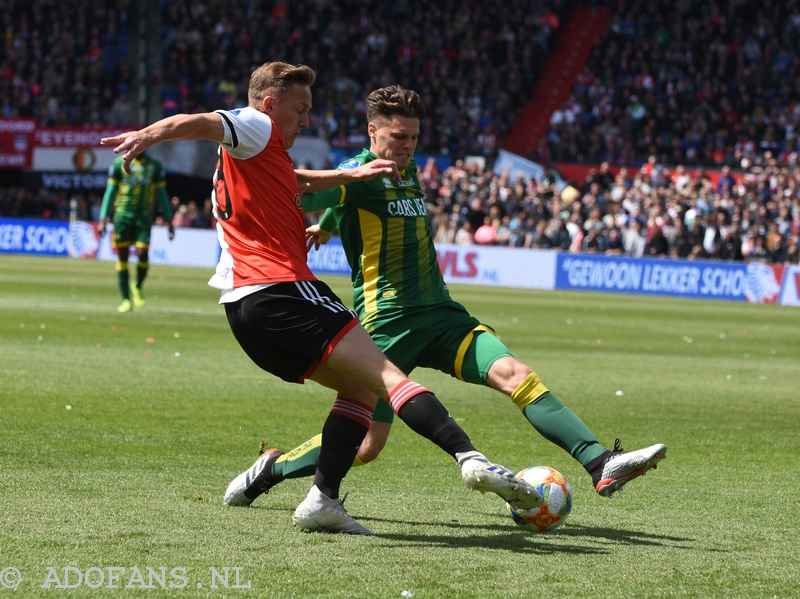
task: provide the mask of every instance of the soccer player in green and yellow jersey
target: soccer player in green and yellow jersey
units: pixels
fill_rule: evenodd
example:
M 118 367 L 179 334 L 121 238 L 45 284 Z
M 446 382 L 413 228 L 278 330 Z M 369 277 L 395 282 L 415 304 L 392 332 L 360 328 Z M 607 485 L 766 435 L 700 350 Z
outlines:
M 488 386 L 509 396 L 536 431 L 578 460 L 591 475 L 596 492 L 607 497 L 663 459 L 667 446 L 660 444 L 632 452 L 622 452 L 617 441 L 611 450 L 602 446 L 581 419 L 548 390 L 531 369 L 517 360 L 487 325 L 482 324 L 451 298 L 439 267 L 413 156 L 424 112 L 423 102 L 415 92 L 395 86 L 373 91 L 366 100 L 370 148 L 340 165 L 340 169 L 354 168 L 378 158 L 395 160 L 403 177 L 398 181 L 383 178 L 351 183 L 323 192 L 302 197 L 304 211 L 329 208 L 318 225 L 308 228 L 309 246 L 327 242 L 338 224 L 342 244 L 352 271 L 355 311 L 379 348 L 407 375 L 416 367 L 434 368 L 466 382 Z M 284 479 L 314 474 L 320 444 L 319 435 L 284 455 L 277 449 L 265 451 L 246 473 L 248 487 L 226 493 L 224 503 L 231 505 L 249 505 L 256 497 Z M 386 443 L 393 418 L 392 410 L 380 399 L 367 435 L 358 452 L 355 466 L 374 460 Z
M 164 168 L 159 161 L 142 154 L 130 162 L 131 174 L 124 172 L 122 157 L 116 158 L 109 169 L 109 177 L 101 208 L 99 228 L 100 234 L 104 233 L 112 202 L 114 207 L 113 215 L 114 233 L 112 244 L 117 251 L 118 258 L 116 265 L 118 284 L 123 300 L 118 309 L 119 313 L 132 311 L 131 294 L 136 308 L 143 308 L 146 302 L 142 290 L 142 286 L 148 271 L 149 250 L 152 219 L 151 212 L 153 200 L 157 199 L 169 224 L 169 239 L 173 239 L 172 211 L 166 189 Z M 130 245 L 135 245 L 138 259 L 136 280 L 135 284 L 129 284 L 128 258 Z

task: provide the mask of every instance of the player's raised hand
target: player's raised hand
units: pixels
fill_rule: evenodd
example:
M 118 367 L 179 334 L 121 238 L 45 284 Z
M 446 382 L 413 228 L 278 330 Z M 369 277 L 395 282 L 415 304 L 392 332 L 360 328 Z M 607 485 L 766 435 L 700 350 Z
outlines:
M 328 243 L 332 236 L 332 232 L 324 230 L 318 225 L 312 225 L 306 229 L 307 251 L 310 251 L 313 246 L 315 250 L 319 250 L 320 246 Z
M 385 159 L 376 159 L 365 164 L 353 170 L 356 180 L 369 180 L 379 176 L 387 176 L 391 179 L 396 180 L 401 180 L 401 175 L 398 166 L 394 161 Z
M 103 138 L 99 141 L 101 146 L 115 146 L 113 151 L 117 154 L 123 153 L 123 168 L 127 174 L 131 174 L 130 163 L 134 158 L 142 153 L 147 149 L 148 145 L 144 136 L 138 130 L 121 134 L 113 137 Z

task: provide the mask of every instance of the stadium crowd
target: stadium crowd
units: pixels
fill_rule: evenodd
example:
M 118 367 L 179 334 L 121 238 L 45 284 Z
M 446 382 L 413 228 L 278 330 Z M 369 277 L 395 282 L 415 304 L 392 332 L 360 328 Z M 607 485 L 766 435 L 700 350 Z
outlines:
M 573 95 L 552 117 L 548 138 L 549 152 L 556 161 L 641 165 L 653 154 L 662 163 L 699 165 L 748 169 L 757 156 L 769 151 L 784 165 L 800 150 L 800 6 L 796 0 L 713 0 L 709 2 L 686 2 L 682 0 L 660 0 L 656 5 L 630 0 L 615 1 L 610 28 L 596 45 L 573 89 Z
M 540 180 L 514 180 L 491 173 L 491 162 L 520 105 L 530 98 L 541 68 L 573 3 L 568 0 L 549 0 L 532 7 L 520 0 L 504 3 L 412 2 L 277 0 L 271 2 L 162 0 L 159 61 L 163 115 L 245 106 L 250 70 L 269 59 L 311 64 L 319 71 L 308 135 L 326 138 L 333 147 L 356 151 L 366 145 L 363 97 L 373 88 L 396 83 L 419 91 L 428 104 L 417 153 L 449 156 L 455 165 L 439 173 L 434 161 L 419 165 L 431 210 L 431 223 L 438 241 L 643 255 L 796 262 L 800 213 L 800 55 L 800 10 L 796 1 L 721 0 L 703 4 L 661 0 L 659 10 L 631 0 L 612 2 L 612 25 L 588 61 L 569 101 L 554 114 L 548 134 L 548 153 L 553 160 L 626 165 L 616 177 L 607 166 L 560 193 L 550 172 Z M 73 3 L 11 1 L 1 8 L 6 41 L 0 59 L 0 110 L 5 117 L 32 117 L 49 126 L 134 124 L 129 96 L 132 73 L 128 60 L 128 13 L 111 0 L 84 0 Z M 68 194 L 12 187 L 0 190 L 0 215 L 68 218 Z M 173 204 L 175 227 L 213 225 L 207 203 Z M 97 194 L 79 194 L 79 216 L 94 220 L 100 202 Z M 688 170 L 698 165 L 726 168 L 721 186 Z M 484 156 L 487 168 L 464 158 Z
M 347 0 L 333 2 L 276 0 L 265 4 L 250 1 L 197 3 L 186 0 L 164 0 L 162 18 L 162 54 L 165 114 L 239 107 L 245 103 L 250 70 L 269 59 L 314 66 L 318 73 L 308 134 L 323 137 L 334 146 L 359 150 L 367 144 L 364 99 L 371 90 L 395 83 L 417 91 L 427 103 L 428 118 L 423 123 L 418 151 L 456 156 L 471 154 L 491 155 L 513 121 L 519 106 L 531 96 L 540 70 L 556 38 L 561 21 L 568 16 L 570 4 L 567 0 L 548 0 L 534 4 L 517 0 L 502 3 Z
M 548 168 L 540 179 L 511 178 L 484 170 L 478 164 L 459 161 L 439 175 L 431 161 L 422 168 L 421 179 L 425 187 L 436 241 L 468 245 L 479 243 L 504 246 L 619 255 L 696 259 L 700 258 L 797 264 L 800 245 L 800 166 L 781 166 L 774 157 L 764 156 L 744 176 L 734 177 L 728 167 L 724 167 L 716 184 L 704 171 L 691 171 L 682 165 L 672 170 L 652 160 L 640 168 L 621 168 L 615 176 L 607 162 L 590 171 L 584 182 L 568 185 L 559 192 L 554 175 Z

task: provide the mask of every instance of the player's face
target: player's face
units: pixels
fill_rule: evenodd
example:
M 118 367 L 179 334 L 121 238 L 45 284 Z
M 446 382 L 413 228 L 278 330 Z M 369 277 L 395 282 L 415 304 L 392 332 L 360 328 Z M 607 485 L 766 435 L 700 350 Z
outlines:
M 420 120 L 415 118 L 393 115 L 390 120 L 369 123 L 368 130 L 371 140 L 370 151 L 380 158 L 395 161 L 399 169 L 404 169 L 408 166 L 416 148 L 420 132 Z
M 298 84 L 293 86 L 281 97 L 267 96 L 264 100 L 264 108 L 266 113 L 270 115 L 285 139 L 285 146 L 287 150 L 291 148 L 302 130 L 309 125 L 309 113 L 312 99 L 310 87 Z

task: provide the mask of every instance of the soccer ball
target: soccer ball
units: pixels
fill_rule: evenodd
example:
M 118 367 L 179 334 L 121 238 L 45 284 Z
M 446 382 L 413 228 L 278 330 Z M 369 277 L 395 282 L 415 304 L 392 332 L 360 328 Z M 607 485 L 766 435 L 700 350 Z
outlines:
M 522 470 L 516 476 L 525 480 L 537 489 L 543 497 L 543 502 L 539 507 L 528 510 L 515 509 L 510 504 L 506 505 L 514 521 L 522 528 L 535 532 L 543 532 L 555 529 L 565 521 L 570 512 L 572 505 L 572 495 L 570 486 L 563 474 L 552 468 L 544 466 L 532 466 Z

